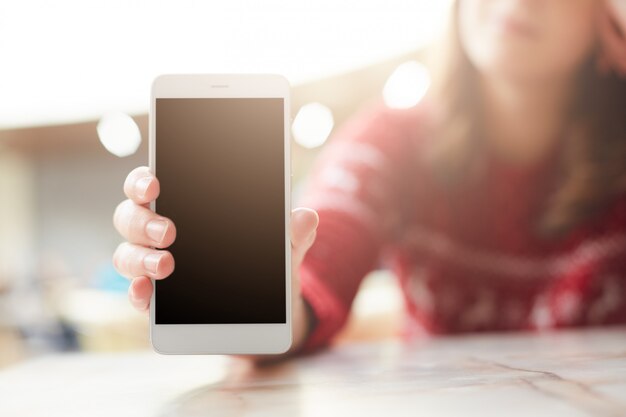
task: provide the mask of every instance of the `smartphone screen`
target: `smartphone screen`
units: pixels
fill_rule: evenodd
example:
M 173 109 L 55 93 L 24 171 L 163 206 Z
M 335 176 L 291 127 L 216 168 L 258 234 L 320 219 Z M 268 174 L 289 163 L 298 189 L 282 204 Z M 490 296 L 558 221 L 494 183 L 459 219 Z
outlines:
M 155 281 L 155 324 L 219 324 L 286 323 L 285 151 L 284 98 L 157 98 L 155 116 L 156 174 L 160 182 L 160 195 L 156 201 L 156 212 L 174 220 L 177 230 L 176 242 L 169 248 L 175 258 L 175 270 L 168 279 Z

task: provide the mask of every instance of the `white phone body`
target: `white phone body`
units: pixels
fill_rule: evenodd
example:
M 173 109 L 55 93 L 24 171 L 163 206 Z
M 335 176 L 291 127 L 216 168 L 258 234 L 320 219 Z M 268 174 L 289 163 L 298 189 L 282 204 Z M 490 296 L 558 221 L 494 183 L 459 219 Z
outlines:
M 151 171 L 159 178 L 159 168 L 157 164 L 159 148 L 159 138 L 156 129 L 159 116 L 156 103 L 158 99 L 279 98 L 283 99 L 282 136 L 284 151 L 282 158 L 284 177 L 284 260 L 285 318 L 284 323 L 227 323 L 161 324 L 156 322 L 155 312 L 159 305 L 159 298 L 155 286 L 150 305 L 150 335 L 152 346 L 156 352 L 164 354 L 278 354 L 286 352 L 292 344 L 291 254 L 290 229 L 291 198 L 290 117 L 290 84 L 283 76 L 271 74 L 173 74 L 158 76 L 152 84 L 149 123 L 149 163 Z M 159 214 L 159 198 L 150 205 Z M 168 192 L 161 182 L 161 196 Z M 189 195 L 189 204 L 194 204 L 195 196 Z M 176 264 L 175 274 L 179 266 L 174 253 Z M 177 224 L 178 240 L 181 235 Z M 178 276 L 177 281 L 186 279 Z M 153 286 L 157 285 L 153 279 Z

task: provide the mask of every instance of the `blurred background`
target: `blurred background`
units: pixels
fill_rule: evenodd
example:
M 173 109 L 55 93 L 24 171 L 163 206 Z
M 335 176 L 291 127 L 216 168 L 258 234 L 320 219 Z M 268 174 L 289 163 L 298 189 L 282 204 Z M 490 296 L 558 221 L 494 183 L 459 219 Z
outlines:
M 429 86 L 428 70 L 423 63 L 423 48 L 439 36 L 445 25 L 450 1 L 403 0 L 281 1 L 271 0 L 187 1 L 47 1 L 24 0 L 0 2 L 0 331 L 0 367 L 52 351 L 149 349 L 147 317 L 133 310 L 127 300 L 128 281 L 116 273 L 111 262 L 112 253 L 121 240 L 112 226 L 113 209 L 124 197 L 121 186 L 129 170 L 147 163 L 147 118 L 150 83 L 161 73 L 269 72 L 284 74 L 292 84 L 292 154 L 294 171 L 293 198 L 296 202 L 310 166 L 332 131 L 369 99 L 382 98 L 390 107 L 409 107 L 416 104 Z M 376 271 L 366 278 L 353 309 L 353 316 L 339 340 L 374 338 L 370 331 L 377 320 L 387 321 L 401 314 L 400 294 L 384 271 Z

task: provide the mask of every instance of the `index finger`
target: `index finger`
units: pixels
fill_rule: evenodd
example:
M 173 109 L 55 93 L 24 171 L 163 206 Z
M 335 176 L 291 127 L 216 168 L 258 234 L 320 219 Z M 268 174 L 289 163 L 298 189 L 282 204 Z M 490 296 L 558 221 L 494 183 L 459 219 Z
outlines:
M 144 205 L 154 200 L 158 197 L 160 190 L 160 186 L 157 178 L 152 173 L 148 167 L 143 166 L 133 169 L 128 175 L 124 184 L 124 192 L 128 198 L 137 204 Z

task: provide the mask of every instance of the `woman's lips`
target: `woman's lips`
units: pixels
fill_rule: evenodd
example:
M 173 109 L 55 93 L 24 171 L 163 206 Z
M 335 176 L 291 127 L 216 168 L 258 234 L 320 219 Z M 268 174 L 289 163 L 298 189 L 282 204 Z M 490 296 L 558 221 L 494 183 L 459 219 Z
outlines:
M 499 31 L 509 34 L 517 35 L 527 37 L 537 37 L 537 32 L 534 26 L 522 20 L 509 15 L 494 16 L 494 23 Z

